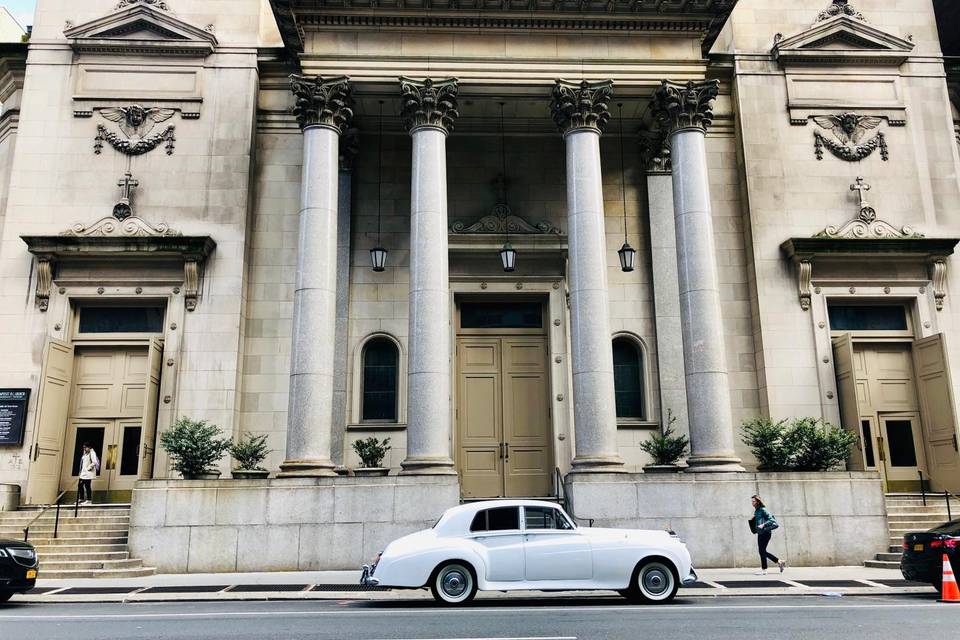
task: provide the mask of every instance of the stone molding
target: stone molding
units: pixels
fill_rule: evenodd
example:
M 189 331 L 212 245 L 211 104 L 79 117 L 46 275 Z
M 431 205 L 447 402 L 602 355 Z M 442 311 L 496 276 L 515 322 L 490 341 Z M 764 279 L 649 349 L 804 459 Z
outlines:
M 324 126 L 332 128 L 341 133 L 347 128 L 353 116 L 351 87 L 347 76 L 337 76 L 324 79 L 320 76 L 306 76 L 294 74 L 289 76 L 292 91 L 296 99 L 293 113 L 301 129 L 305 129 L 312 126 Z
M 78 25 L 67 24 L 64 33 L 72 49 L 78 53 L 160 56 L 179 56 L 203 58 L 213 53 L 218 45 L 217 37 L 209 31 L 186 22 L 167 12 L 159 11 L 158 3 L 145 0 L 134 0 L 118 7 L 106 16 Z M 149 33 L 149 37 L 143 36 L 144 32 Z
M 684 84 L 664 80 L 653 96 L 653 104 L 654 116 L 667 136 L 685 129 L 697 129 L 704 132 L 713 123 L 713 101 L 719 94 L 719 80 L 690 81 Z
M 449 78 L 435 81 L 429 78 L 418 80 L 407 77 L 400 77 L 401 99 L 401 116 L 408 131 L 412 133 L 416 129 L 422 127 L 432 127 L 441 129 L 448 134 L 452 132 L 455 121 L 459 117 L 458 106 L 458 78 Z
M 565 135 L 577 129 L 591 129 L 602 133 L 610 117 L 608 102 L 613 98 L 613 80 L 607 80 L 590 82 L 586 80 L 578 82 L 559 79 L 554 85 L 550 107 L 552 117 L 560 132 Z

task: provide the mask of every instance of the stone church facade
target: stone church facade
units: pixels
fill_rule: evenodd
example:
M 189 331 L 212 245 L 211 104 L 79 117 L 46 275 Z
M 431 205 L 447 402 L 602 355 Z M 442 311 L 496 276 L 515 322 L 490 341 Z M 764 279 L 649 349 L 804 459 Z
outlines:
M 960 341 L 952 254 L 960 234 L 960 71 L 953 10 L 930 0 L 717 0 L 614 2 L 378 2 L 327 0 L 40 0 L 29 43 L 0 46 L 0 392 L 21 392 L 23 433 L 0 446 L 0 483 L 21 485 L 23 503 L 47 503 L 74 487 L 78 444 L 91 440 L 105 462 L 94 487 L 99 498 L 133 502 L 130 548 L 149 563 L 169 571 L 348 568 L 366 559 L 394 536 L 431 523 L 442 509 L 468 498 L 562 495 L 577 518 L 608 524 L 675 528 L 707 566 L 748 563 L 753 555 L 742 520 L 750 494 L 770 495 L 783 513 L 785 544 L 798 563 L 860 562 L 888 545 L 882 491 L 960 490 L 956 402 Z M 845 471 L 816 474 L 761 473 L 742 439 L 741 422 L 759 416 L 824 418 L 858 436 Z M 215 422 L 228 436 L 267 435 L 268 480 L 178 480 L 157 438 L 181 416 Z M 653 474 L 640 444 L 669 423 L 692 442 L 681 473 Z M 369 437 L 390 438 L 386 476 L 362 476 L 352 443 Z M 266 539 L 276 548 L 252 566 L 248 552 Z

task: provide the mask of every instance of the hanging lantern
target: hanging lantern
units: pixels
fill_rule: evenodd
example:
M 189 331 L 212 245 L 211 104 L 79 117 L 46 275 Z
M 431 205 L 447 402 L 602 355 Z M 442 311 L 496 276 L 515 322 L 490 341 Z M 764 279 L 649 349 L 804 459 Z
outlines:
M 375 272 L 385 272 L 385 265 L 388 251 L 380 246 L 378 246 L 370 250 L 372 269 Z
M 382 188 L 383 132 L 383 106 L 384 102 L 382 99 L 379 103 L 378 136 L 378 191 L 377 214 L 377 245 L 370 250 L 372 266 L 372 271 L 377 272 L 385 272 L 386 259 L 388 251 L 382 247 L 381 240 L 381 226 Z
M 499 253 L 500 258 L 505 272 L 511 272 L 515 271 L 516 257 L 516 252 L 513 246 L 510 242 L 506 242 L 503 246 Z
M 628 242 L 624 242 L 623 246 L 619 249 L 618 253 L 622 272 L 631 272 L 634 270 L 636 251 Z

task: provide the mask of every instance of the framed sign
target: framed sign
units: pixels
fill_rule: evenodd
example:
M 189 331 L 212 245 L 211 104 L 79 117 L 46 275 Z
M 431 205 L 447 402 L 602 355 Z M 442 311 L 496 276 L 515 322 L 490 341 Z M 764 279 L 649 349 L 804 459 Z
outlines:
M 19 446 L 23 444 L 25 426 L 30 389 L 0 389 L 0 446 L 9 445 Z

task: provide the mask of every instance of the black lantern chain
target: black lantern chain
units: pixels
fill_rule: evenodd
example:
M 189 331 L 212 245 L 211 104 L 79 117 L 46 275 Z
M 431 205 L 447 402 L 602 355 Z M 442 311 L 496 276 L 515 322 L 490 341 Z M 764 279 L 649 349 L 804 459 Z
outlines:
M 385 271 L 385 265 L 388 252 L 381 244 L 382 190 L 383 132 L 383 110 L 384 100 L 379 100 L 378 135 L 378 201 L 377 224 L 377 245 L 370 250 L 373 272 L 381 272 Z
M 627 222 L 626 183 L 624 152 L 624 140 L 623 103 L 618 103 L 619 115 L 619 143 L 621 178 L 621 187 L 623 214 L 623 220 L 624 242 L 618 253 L 622 272 L 632 272 L 634 269 L 636 251 L 629 243 L 627 239 Z
M 509 213 L 504 219 L 505 239 L 505 243 L 499 253 L 504 272 L 511 272 L 515 271 L 516 259 L 516 252 L 509 240 Z M 504 203 L 498 203 L 504 205 L 505 211 L 509 211 L 506 207 L 506 186 L 507 182 L 504 123 L 504 108 L 505 102 L 499 102 L 500 112 L 500 141 L 501 163 L 501 178 L 503 182 L 503 193 Z

